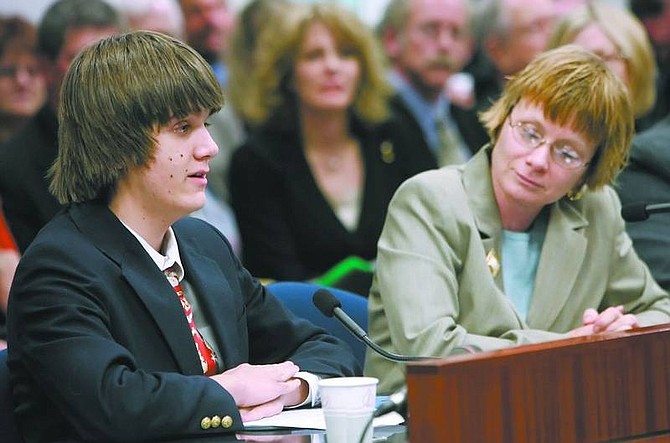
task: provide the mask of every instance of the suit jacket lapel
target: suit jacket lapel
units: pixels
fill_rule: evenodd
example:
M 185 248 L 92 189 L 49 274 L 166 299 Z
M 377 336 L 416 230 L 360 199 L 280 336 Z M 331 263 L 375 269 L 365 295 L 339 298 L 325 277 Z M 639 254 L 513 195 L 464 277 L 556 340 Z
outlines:
M 484 247 L 484 251 L 487 256 L 487 263 L 498 288 L 503 291 L 503 285 L 501 268 L 501 225 L 498 207 L 493 194 L 488 155 L 489 151 L 488 145 L 479 151 L 464 167 L 463 182 L 467 197 L 467 205 L 471 210 Z
M 202 374 L 202 369 L 197 351 L 194 344 L 191 332 L 182 307 L 173 288 L 165 277 L 152 261 L 153 268 L 141 266 L 139 262 L 132 260 L 126 260 L 123 265 L 122 273 L 137 295 L 141 299 L 160 330 L 172 352 L 174 358 L 181 371 L 186 374 Z
M 587 242 L 581 231 L 588 223 L 570 202 L 562 200 L 553 205 L 540 258 L 536 280 L 527 318 L 527 322 L 530 327 L 541 329 L 550 329 L 569 298 L 585 257 Z
M 238 335 L 237 326 L 238 320 L 235 315 L 235 309 L 232 289 L 227 279 L 217 264 L 208 257 L 203 255 L 199 252 L 196 240 L 177 233 L 177 238 L 179 245 L 181 258 L 184 265 L 186 278 L 197 293 L 200 307 L 207 315 L 208 320 L 219 346 L 220 365 L 224 368 L 230 367 L 237 362 L 246 360 L 247 356 L 241 356 L 240 348 L 234 345 L 244 339 Z
M 181 372 L 188 374 L 202 374 L 202 370 L 189 327 L 178 299 L 171 285 L 136 239 L 103 203 L 86 203 L 74 206 L 71 210 L 73 220 L 81 230 L 101 251 L 118 265 L 123 276 L 132 288 L 133 292 L 118 294 L 119 297 L 137 296 L 141 300 L 163 335 Z

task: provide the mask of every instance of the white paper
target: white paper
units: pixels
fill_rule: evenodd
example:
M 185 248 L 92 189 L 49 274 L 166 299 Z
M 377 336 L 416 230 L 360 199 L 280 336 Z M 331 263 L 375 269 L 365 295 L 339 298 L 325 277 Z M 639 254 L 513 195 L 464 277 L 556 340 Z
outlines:
M 313 429 L 326 430 L 324 414 L 321 408 L 313 408 L 311 409 L 300 409 L 286 410 L 277 415 L 258 420 L 246 422 L 244 424 L 246 429 L 251 430 L 255 427 L 278 427 L 304 429 Z M 373 420 L 373 427 L 397 425 L 402 424 L 404 420 L 401 415 L 395 412 L 391 412 Z

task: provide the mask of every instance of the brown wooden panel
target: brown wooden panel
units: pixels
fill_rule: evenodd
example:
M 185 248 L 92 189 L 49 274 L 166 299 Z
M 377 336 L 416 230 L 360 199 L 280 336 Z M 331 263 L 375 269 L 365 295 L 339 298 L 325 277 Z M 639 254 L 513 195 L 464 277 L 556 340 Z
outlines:
M 462 355 L 408 365 L 407 376 L 409 408 L 409 438 L 411 442 L 535 442 L 586 443 L 638 438 L 655 433 L 670 433 L 670 324 L 624 332 L 561 340 L 472 355 Z

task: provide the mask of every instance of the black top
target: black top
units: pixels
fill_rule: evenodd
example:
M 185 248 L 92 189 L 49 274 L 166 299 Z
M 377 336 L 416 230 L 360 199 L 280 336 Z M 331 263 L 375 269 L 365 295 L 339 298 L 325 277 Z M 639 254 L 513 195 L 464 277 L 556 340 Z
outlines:
M 16 134 L 0 146 L 0 193 L 5 217 L 20 251 L 24 252 L 41 228 L 58 212 L 61 207 L 57 200 L 48 190 L 49 181 L 46 174 L 57 156 L 57 135 L 58 129 L 57 118 L 48 103 Z
M 388 204 L 397 187 L 407 178 L 419 172 L 436 166 L 434 158 L 426 153 L 403 121 L 395 119 L 381 125 L 371 126 L 352 118 L 351 131 L 360 143 L 364 165 L 365 179 L 359 223 L 356 230 L 351 232 L 344 227 L 321 192 L 312 174 L 304 154 L 302 142 L 295 121 L 287 124 L 285 119 L 282 125 L 272 122 L 254 131 L 244 145 L 235 152 L 231 161 L 230 176 L 231 201 L 241 231 L 244 264 L 255 276 L 283 280 L 304 280 L 319 276 L 347 256 L 358 256 L 364 259 L 374 259 L 376 255 L 376 244 L 383 225 Z

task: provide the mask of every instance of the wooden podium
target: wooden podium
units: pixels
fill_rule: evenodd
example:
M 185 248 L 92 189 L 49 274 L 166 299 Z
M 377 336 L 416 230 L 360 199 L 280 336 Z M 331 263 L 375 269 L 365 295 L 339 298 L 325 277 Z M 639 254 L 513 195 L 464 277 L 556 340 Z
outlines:
M 409 441 L 413 443 L 438 442 L 454 443 L 459 442 L 543 442 L 578 443 L 621 441 L 657 442 L 670 440 L 670 323 L 627 332 L 604 334 L 516 347 L 498 351 L 452 357 L 411 364 L 407 367 Z

